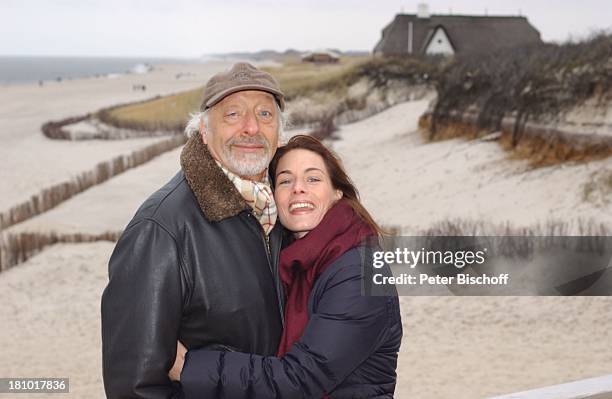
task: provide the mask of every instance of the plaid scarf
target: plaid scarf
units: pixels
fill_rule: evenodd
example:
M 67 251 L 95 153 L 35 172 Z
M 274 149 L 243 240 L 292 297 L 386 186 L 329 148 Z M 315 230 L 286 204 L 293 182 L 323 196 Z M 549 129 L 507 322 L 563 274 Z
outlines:
M 219 162 L 214 160 L 228 178 L 234 185 L 240 194 L 251 207 L 254 214 L 262 226 L 268 236 L 275 224 L 277 217 L 277 210 L 267 173 L 265 173 L 261 182 L 246 180 L 231 172 L 222 166 Z

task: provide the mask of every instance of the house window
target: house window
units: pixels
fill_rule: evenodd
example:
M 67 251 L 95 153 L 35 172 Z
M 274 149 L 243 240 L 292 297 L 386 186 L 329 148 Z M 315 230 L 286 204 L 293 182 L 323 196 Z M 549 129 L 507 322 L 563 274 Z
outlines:
M 428 54 L 441 54 L 450 55 L 454 54 L 454 49 L 444 29 L 439 25 L 434 31 L 425 51 L 427 55 Z

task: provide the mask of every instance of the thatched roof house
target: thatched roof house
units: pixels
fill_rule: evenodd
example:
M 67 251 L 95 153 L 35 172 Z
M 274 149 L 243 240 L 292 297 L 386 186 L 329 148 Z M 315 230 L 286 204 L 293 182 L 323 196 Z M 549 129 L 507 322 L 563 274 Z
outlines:
M 488 52 L 496 49 L 541 43 L 540 33 L 528 22 L 527 18 L 520 16 L 476 16 L 454 15 L 429 15 L 426 8 L 419 7 L 419 14 L 398 14 L 391 23 L 382 30 L 382 37 L 374 49 L 374 55 L 412 55 L 417 56 L 431 54 L 438 54 L 451 55 L 462 53 Z
M 335 63 L 340 60 L 340 56 L 336 53 L 332 51 L 328 50 L 316 50 L 314 51 L 303 54 L 301 58 L 302 62 L 327 63 Z

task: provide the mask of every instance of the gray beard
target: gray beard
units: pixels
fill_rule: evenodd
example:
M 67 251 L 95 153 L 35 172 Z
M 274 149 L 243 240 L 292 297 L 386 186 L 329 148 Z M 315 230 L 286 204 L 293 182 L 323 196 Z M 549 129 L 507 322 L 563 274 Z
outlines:
M 269 149 L 265 148 L 265 154 L 262 155 L 258 154 L 247 154 L 240 156 L 235 156 L 228 147 L 224 147 L 224 156 L 227 163 L 226 167 L 232 172 L 242 177 L 257 175 L 265 171 L 268 166 L 270 159 Z
M 249 138 L 234 139 L 228 142 L 226 146 L 223 147 L 224 156 L 226 160 L 228 169 L 234 173 L 242 177 L 257 175 L 265 171 L 268 166 L 271 159 L 270 148 L 269 143 L 260 135 Z M 264 148 L 263 154 L 246 154 L 236 155 L 231 150 L 233 144 L 239 144 L 237 143 L 247 144 L 261 144 Z
M 265 171 L 269 165 L 273 155 L 270 150 L 270 145 L 264 137 L 259 135 L 248 138 L 232 139 L 222 147 L 222 153 L 225 163 L 223 166 L 233 173 L 241 177 L 255 176 Z M 232 145 L 238 143 L 260 144 L 264 146 L 263 154 L 248 154 L 236 155 L 231 151 Z M 206 134 L 215 134 L 211 129 Z

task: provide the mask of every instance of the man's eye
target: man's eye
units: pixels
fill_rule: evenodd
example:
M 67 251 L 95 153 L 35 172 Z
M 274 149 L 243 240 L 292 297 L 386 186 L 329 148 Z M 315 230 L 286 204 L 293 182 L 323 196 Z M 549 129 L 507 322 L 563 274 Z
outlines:
M 272 116 L 272 113 L 269 111 L 267 111 L 263 110 L 265 111 L 260 111 L 260 115 L 263 117 L 268 118 Z
M 239 111 L 227 111 L 225 114 L 225 118 L 231 120 L 239 120 L 241 117 L 241 112 Z

